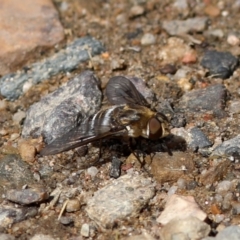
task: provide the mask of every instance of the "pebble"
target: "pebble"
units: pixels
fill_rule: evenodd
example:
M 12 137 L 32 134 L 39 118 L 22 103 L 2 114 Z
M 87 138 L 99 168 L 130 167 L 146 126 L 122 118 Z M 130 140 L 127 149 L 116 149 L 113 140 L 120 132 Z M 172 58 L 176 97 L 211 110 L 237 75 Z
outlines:
M 30 139 L 24 140 L 26 139 L 20 139 L 18 142 L 18 147 L 19 153 L 22 159 L 27 162 L 31 164 L 32 163 L 35 161 L 35 157 L 37 152 L 39 152 L 42 147 L 43 143 L 42 144 L 42 139 L 41 137 L 37 139 Z
M 67 47 L 50 57 L 39 62 L 34 63 L 28 67 L 28 71 L 27 72 L 24 70 L 13 73 L 8 74 L 0 78 L 0 94 L 9 100 L 14 100 L 23 94 L 23 88 L 25 83 L 31 79 L 33 85 L 41 82 L 44 80 L 48 79 L 57 74 L 61 72 L 67 73 L 77 68 L 81 62 L 87 61 L 89 58 L 89 49 L 91 49 L 91 56 L 97 55 L 103 52 L 104 48 L 101 42 L 98 41 L 90 36 L 79 38 L 67 45 Z
M 232 184 L 231 181 L 225 180 L 220 182 L 219 182 L 215 189 L 216 193 L 218 193 L 222 195 L 224 195 L 232 188 Z
M 152 34 L 150 33 L 146 33 L 142 36 L 141 41 L 141 45 L 145 46 L 154 44 L 156 41 L 156 37 Z
M 0 226 L 4 228 L 9 228 L 10 225 L 24 220 L 30 217 L 33 217 L 37 215 L 38 213 L 38 211 L 36 207 L 16 207 L 9 204 L 6 206 L 2 204 L 0 207 Z
M 176 218 L 172 220 L 160 230 L 160 233 L 161 239 L 168 240 L 176 239 L 177 240 L 186 240 L 201 239 L 205 237 L 209 234 L 211 230 L 210 226 L 206 223 L 193 216 L 190 216 L 183 219 L 179 220 L 179 218 Z
M 232 205 L 231 203 L 233 199 L 233 193 L 231 192 L 227 192 L 223 199 L 222 206 L 223 211 L 231 209 Z
M 0 233 L 0 239 L 3 240 L 15 240 L 15 237 L 8 234 Z
M 189 18 L 185 20 L 177 20 L 167 21 L 163 21 L 162 25 L 163 29 L 167 31 L 168 34 L 173 35 L 180 35 L 185 34 L 191 32 L 201 32 L 205 29 L 207 25 L 208 19 L 207 17 L 196 17 L 194 18 Z
M 231 101 L 229 105 L 229 112 L 233 114 L 238 113 L 240 113 L 240 101 L 238 100 L 233 100 L 235 101 Z
M 178 188 L 178 186 L 173 186 L 169 188 L 168 192 L 168 196 L 170 196 L 176 193 L 176 192 Z
M 97 170 L 99 169 L 93 166 L 89 167 L 87 170 L 87 174 L 91 176 L 93 178 L 96 176 L 99 171 Z
M 188 8 L 188 4 L 187 0 L 175 0 L 173 4 L 174 8 L 178 9 L 180 11 L 187 10 Z
M 75 198 L 76 199 L 72 199 L 68 200 L 66 207 L 66 211 L 69 212 L 75 212 L 79 210 L 80 210 L 81 205 L 79 200 Z
M 78 125 L 89 116 L 94 114 L 99 108 L 101 104 L 102 93 L 99 88 L 99 81 L 91 71 L 85 71 L 76 76 L 61 87 L 53 92 L 44 97 L 38 102 L 34 104 L 28 109 L 22 132 L 22 137 L 26 138 L 31 136 L 36 138 L 42 135 L 46 143 L 50 143 L 54 139 L 62 136 L 73 128 Z
M 89 224 L 85 223 L 84 223 L 81 228 L 81 232 L 80 230 L 81 235 L 85 237 L 89 237 L 90 233 L 90 228 Z
M 238 202 L 234 202 L 230 205 L 232 205 L 232 214 L 235 215 L 239 215 L 240 213 L 240 203 Z
M 20 188 L 24 185 L 30 185 L 34 183 L 35 182 L 31 170 L 29 169 L 29 165 L 23 161 L 22 160 L 18 155 L 10 154 L 12 155 L 7 155 L 2 158 L 1 157 L 0 166 L 0 184 L 1 186 L 5 186 L 5 190 L 11 189 Z M 0 199 L 4 192 L 3 193 L 3 188 L 0 188 Z
M 176 181 L 181 177 L 192 172 L 194 168 L 194 163 L 191 155 L 189 154 L 184 153 L 186 152 L 175 151 L 173 155 L 171 156 L 166 152 L 158 152 L 152 157 L 151 162 L 151 172 L 153 175 L 155 180 L 160 183 L 172 182 Z
M 229 52 L 219 52 L 215 50 L 207 50 L 204 54 L 200 64 L 205 68 L 207 68 L 209 71 L 208 75 L 212 76 L 210 77 L 215 77 L 225 79 L 229 78 L 237 67 L 238 65 L 238 59 Z
M 61 223 L 61 224 L 65 225 L 69 225 L 74 223 L 73 219 L 70 217 L 66 216 L 62 216 L 59 220 Z
M 1 47 L 0 58 L 0 74 L 1 76 L 12 71 L 14 69 L 22 67 L 26 62 L 38 55 L 38 53 L 47 49 L 53 47 L 64 39 L 64 29 L 60 22 L 58 13 L 51 0 L 47 0 L 34 2 L 30 0 L 26 0 L 24 8 L 20 2 L 16 0 L 7 1 L 5 0 L 1 6 L 0 11 L 0 43 Z
M 120 221 L 129 218 L 133 217 L 133 218 L 137 217 L 142 209 L 154 195 L 154 188 L 150 180 L 142 176 L 138 175 L 132 175 L 128 174 L 114 180 L 109 184 L 96 192 L 92 198 L 88 200 L 86 210 L 89 217 L 96 222 L 97 225 L 103 229 L 110 228 L 114 225 L 116 221 Z
M 180 178 L 177 180 L 177 184 L 180 189 L 186 189 L 186 184 L 187 186 L 186 180 L 182 178 Z
M 185 109 L 195 112 L 213 111 L 216 115 L 224 109 L 226 103 L 227 95 L 227 90 L 225 86 L 221 84 L 217 84 L 209 86 L 203 89 L 199 89 L 190 91 L 185 93 L 181 98 L 179 103 L 179 107 Z
M 27 189 L 17 190 L 15 189 L 7 190 L 6 195 L 6 199 L 13 202 L 23 205 L 27 205 L 35 203 L 39 203 L 48 199 L 49 197 L 49 195 L 45 189 L 40 188 L 36 188 L 34 189 L 31 188 Z
M 200 148 L 204 148 L 212 146 L 212 144 L 206 136 L 202 131 L 202 130 L 197 127 L 193 127 L 189 132 L 191 140 L 189 143 L 189 147 L 194 150 L 196 150 Z
M 240 41 L 240 39 L 235 35 L 234 34 L 230 34 L 229 36 L 228 34 L 227 41 L 228 43 L 233 46 L 239 45 Z
M 121 175 L 121 169 L 122 161 L 118 158 L 113 156 L 112 159 L 111 164 L 112 162 L 111 166 L 110 173 L 109 172 L 110 177 L 117 178 Z
M 160 224 L 165 225 L 169 223 L 172 219 L 178 218 L 183 219 L 188 217 L 193 216 L 197 218 L 201 221 L 205 220 L 207 216 L 207 214 L 201 210 L 197 203 L 195 202 L 194 197 L 190 196 L 182 196 L 174 194 L 168 198 L 165 208 L 157 219 L 157 220 Z
M 7 107 L 7 102 L 4 100 L 0 100 L 0 111 L 3 110 L 5 110 Z
M 26 113 L 23 111 L 19 111 L 15 113 L 12 118 L 14 123 L 19 124 L 21 124 L 25 117 L 26 117 Z
M 134 6 L 130 8 L 130 17 L 137 17 L 142 15 L 142 13 L 143 15 L 145 11 L 143 7 L 139 5 L 134 5 Z
M 141 228 L 142 234 L 140 235 L 136 235 L 130 236 L 126 238 L 123 239 L 125 240 L 155 240 L 155 238 L 154 238 L 149 234 L 148 234 L 146 230 L 142 229 Z
M 223 156 L 232 156 L 234 157 L 235 155 L 238 156 L 240 155 L 240 135 L 237 135 L 237 136 L 231 139 L 225 141 L 221 144 L 216 147 L 213 151 L 211 155 L 212 157 Z
M 224 37 L 224 33 L 222 29 L 210 29 L 206 31 L 204 31 L 203 35 L 207 37 L 213 37 L 218 39 L 222 39 Z

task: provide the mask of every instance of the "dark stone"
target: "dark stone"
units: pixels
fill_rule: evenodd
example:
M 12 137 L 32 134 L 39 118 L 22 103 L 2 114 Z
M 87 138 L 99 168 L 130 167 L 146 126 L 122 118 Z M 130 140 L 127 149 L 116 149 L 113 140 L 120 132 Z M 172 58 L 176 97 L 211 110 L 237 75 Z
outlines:
M 180 101 L 179 106 L 181 108 L 189 110 L 193 112 L 198 112 L 213 111 L 213 113 L 219 113 L 219 111 L 223 111 L 224 108 L 226 103 L 227 95 L 227 90 L 224 85 L 220 84 L 215 84 L 217 85 L 212 85 L 204 89 L 193 90 L 183 95 Z
M 91 71 L 85 71 L 69 81 L 64 85 L 55 91 L 41 99 L 41 101 L 32 105 L 29 109 L 27 113 L 23 128 L 22 135 L 25 138 L 32 136 L 36 138 L 42 135 L 48 144 L 56 138 L 62 136 L 73 128 L 81 123 L 87 117 L 94 114 L 99 108 L 101 104 L 102 94 L 99 88 L 99 81 Z
M 113 157 L 112 159 L 112 163 L 110 173 L 109 172 L 110 177 L 117 178 L 121 175 L 121 165 L 122 163 L 120 159 L 116 157 Z
M 224 79 L 228 78 L 232 75 L 234 70 L 237 68 L 238 64 L 238 59 L 230 53 L 228 52 L 219 52 L 214 50 L 210 50 L 206 52 L 205 53 L 201 61 L 201 65 L 206 68 L 209 69 L 209 74 L 211 77 L 215 77 Z
M 197 150 L 199 148 L 203 148 L 210 147 L 212 144 L 203 132 L 197 127 L 195 127 L 190 130 L 190 132 L 192 141 L 189 143 L 189 147 L 193 149 L 193 150 Z
M 177 69 L 175 65 L 171 64 L 167 64 L 165 65 L 160 68 L 160 72 L 163 74 L 175 74 L 177 71 Z

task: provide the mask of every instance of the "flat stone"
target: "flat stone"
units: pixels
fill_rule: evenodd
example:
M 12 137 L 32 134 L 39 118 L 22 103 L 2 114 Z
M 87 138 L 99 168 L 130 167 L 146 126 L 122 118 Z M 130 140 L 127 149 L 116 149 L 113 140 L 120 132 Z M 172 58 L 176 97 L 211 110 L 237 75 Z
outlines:
M 227 90 L 225 86 L 221 84 L 215 84 L 217 85 L 212 85 L 203 89 L 201 89 L 193 90 L 184 94 L 180 100 L 179 104 L 179 108 L 181 108 L 189 110 L 193 112 L 199 112 L 212 111 L 217 114 L 224 109 L 226 102 L 227 94 Z
M 172 156 L 171 156 L 166 152 L 157 152 L 154 156 L 151 161 L 151 172 L 153 175 L 155 180 L 159 182 L 159 183 L 172 182 L 176 181 L 181 177 L 192 172 L 194 168 L 194 164 L 192 156 L 188 153 L 174 151 Z
M 175 240 L 201 239 L 209 235 L 211 229 L 209 225 L 204 222 L 193 216 L 189 216 L 183 219 L 176 218 L 172 220 L 161 229 L 160 232 L 161 239 L 168 240 L 177 239 Z
M 158 222 L 164 225 L 165 225 L 175 218 L 182 219 L 187 218 L 185 217 L 193 216 L 197 218 L 202 221 L 204 221 L 207 216 L 207 214 L 202 211 L 192 196 L 181 196 L 174 194 L 175 195 L 171 195 L 167 201 L 165 208 L 161 214 L 157 219 L 157 223 Z
M 112 228 L 115 223 L 122 220 L 126 219 L 130 217 L 137 217 L 142 209 L 154 195 L 154 189 L 153 185 L 150 180 L 138 175 L 132 175 L 128 174 L 130 175 L 125 175 L 113 181 L 108 185 L 97 191 L 92 198 L 88 200 L 86 210 L 89 217 L 97 223 L 100 227 L 104 229 L 108 228 Z
M 0 17 L 0 43 L 1 47 L 0 58 L 0 75 L 3 75 L 12 71 L 26 63 L 37 51 L 35 50 L 42 50 L 53 46 L 63 40 L 64 36 L 64 30 L 59 20 L 58 14 L 51 0 L 39 0 L 35 1 L 29 0 L 25 0 L 23 5 L 19 0 L 1 0 Z
M 162 28 L 165 30 L 171 35 L 179 35 L 188 33 L 191 31 L 201 32 L 202 31 L 206 28 L 208 19 L 207 17 L 197 17 L 193 18 L 189 18 L 185 20 L 181 20 L 163 21 Z
M 67 45 L 65 49 L 61 50 L 57 53 L 50 57 L 39 62 L 33 63 L 32 65 L 28 66 L 26 70 L 19 71 L 15 73 L 11 73 L 4 76 L 0 79 L 0 94 L 9 100 L 15 100 L 25 92 L 28 87 L 41 82 L 61 72 L 67 73 L 77 68 L 81 62 L 83 62 L 87 60 L 92 56 L 99 54 L 104 51 L 104 47 L 100 42 L 93 38 L 89 36 L 86 37 L 80 38 L 75 40 L 71 43 Z
M 15 240 L 15 237 L 8 234 L 0 233 L 0 239 L 3 240 Z
M 46 143 L 49 143 L 56 138 L 62 136 L 83 121 L 87 117 L 94 114 L 99 108 L 101 104 L 102 93 L 99 88 L 99 82 L 98 80 L 91 71 L 85 71 L 75 77 L 55 91 L 41 99 L 41 101 L 32 105 L 27 112 L 26 118 L 23 126 L 22 137 L 26 138 L 31 136 L 35 138 L 42 135 Z

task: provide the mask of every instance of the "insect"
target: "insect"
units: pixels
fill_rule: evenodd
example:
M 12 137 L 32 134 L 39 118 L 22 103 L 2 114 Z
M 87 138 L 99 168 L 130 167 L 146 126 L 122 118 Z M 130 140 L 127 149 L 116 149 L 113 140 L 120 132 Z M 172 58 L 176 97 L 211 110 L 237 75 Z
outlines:
M 153 140 L 165 137 L 170 134 L 168 121 L 165 115 L 151 110 L 146 100 L 127 77 L 121 76 L 115 76 L 110 79 L 106 87 L 106 95 L 109 102 L 112 106 L 107 107 L 102 109 L 92 116 L 86 119 L 81 125 L 77 126 L 61 137 L 56 139 L 44 148 L 40 153 L 42 155 L 52 155 L 66 151 L 88 144 L 88 143 L 111 137 L 120 137 L 135 138 L 142 137 Z

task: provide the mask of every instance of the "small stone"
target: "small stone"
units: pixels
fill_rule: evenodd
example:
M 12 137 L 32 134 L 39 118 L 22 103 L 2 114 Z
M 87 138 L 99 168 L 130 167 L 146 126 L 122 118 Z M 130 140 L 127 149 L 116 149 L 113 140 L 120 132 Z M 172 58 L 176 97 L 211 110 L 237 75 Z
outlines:
M 91 176 L 93 178 L 97 175 L 98 171 L 98 168 L 97 168 L 93 166 L 89 167 L 87 170 L 87 174 Z
M 141 45 L 145 46 L 147 45 L 151 45 L 155 43 L 156 41 L 156 39 L 154 35 L 150 33 L 147 33 L 143 35 L 141 39 Z
M 0 100 L 0 111 L 3 110 L 5 110 L 7 107 L 7 102 L 4 100 Z
M 232 205 L 232 214 L 235 215 L 239 215 L 240 213 L 240 203 L 238 202 L 233 202 Z
M 15 123 L 17 124 L 21 124 L 21 123 L 26 116 L 26 113 L 23 111 L 19 111 L 15 113 L 12 118 Z
M 197 204 L 192 196 L 186 196 L 172 195 L 167 201 L 165 208 L 161 214 L 157 219 L 157 223 L 158 222 L 164 225 L 165 225 L 175 218 L 182 219 L 188 217 L 193 216 L 197 218 L 202 221 L 204 221 L 207 215 L 207 214 L 203 212 Z
M 216 17 L 220 15 L 221 11 L 220 10 L 217 6 L 211 4 L 207 4 L 204 10 L 204 12 L 208 15 L 212 17 Z
M 231 192 L 227 192 L 225 196 L 224 197 L 222 204 L 222 208 L 224 211 L 227 210 L 231 209 L 232 206 L 231 203 L 233 199 L 233 193 Z
M 80 232 L 82 236 L 87 237 L 89 237 L 90 233 L 90 229 L 89 224 L 86 224 L 86 223 L 82 225 L 81 230 Z
M 224 33 L 222 29 L 210 29 L 206 31 L 205 31 L 203 35 L 207 37 L 213 37 L 218 39 L 222 39 L 224 37 Z
M 238 63 L 238 59 L 229 52 L 219 52 L 215 50 L 210 50 L 206 51 L 201 61 L 201 65 L 209 70 L 209 74 L 211 77 L 215 77 L 225 79 L 229 78 L 237 67 Z
M 137 17 L 142 15 L 143 13 L 144 15 L 144 8 L 143 7 L 139 5 L 134 5 L 136 6 L 131 7 L 130 12 L 130 17 Z
M 227 90 L 225 86 L 221 84 L 217 84 L 205 88 L 205 89 L 192 90 L 184 94 L 180 100 L 179 104 L 180 108 L 186 108 L 192 112 L 196 112 L 213 111 L 213 113 L 217 114 L 224 109 L 226 103 L 227 95 Z
M 115 58 L 111 60 L 111 68 L 113 71 L 126 69 L 127 65 L 126 61 L 123 59 L 121 59 Z
M 207 236 L 210 232 L 211 229 L 209 225 L 204 222 L 203 222 L 196 217 L 192 216 L 187 216 L 189 217 L 181 218 L 175 218 L 173 219 L 163 227 L 160 231 L 160 235 L 161 239 L 168 240 L 174 239 L 179 240 L 198 239 L 202 239 Z
M 189 33 L 190 31 L 201 32 L 206 28 L 208 19 L 207 17 L 197 17 L 193 18 L 189 18 L 185 20 L 181 20 L 163 21 L 162 28 L 165 30 L 171 35 L 179 35 Z
M 229 105 L 229 109 L 230 113 L 234 114 L 235 113 L 240 113 L 240 101 L 238 100 L 234 100 L 236 101 L 231 101 Z
M 71 199 L 69 200 L 68 201 L 66 207 L 66 211 L 69 212 L 75 212 L 79 210 L 80 210 L 81 205 L 79 200 L 77 199 Z
M 176 193 L 176 192 L 178 188 L 177 186 L 173 186 L 169 188 L 171 189 L 168 190 L 168 196 L 170 196 Z
M 61 224 L 65 225 L 69 225 L 73 223 L 74 222 L 72 218 L 70 217 L 62 216 L 59 221 L 61 222 Z
M 231 139 L 225 141 L 221 144 L 216 147 L 213 151 L 211 155 L 212 157 L 217 156 L 234 156 L 238 157 L 240 154 L 240 135 L 237 135 L 237 136 Z
M 14 190 L 16 189 L 8 190 L 6 193 L 6 199 L 8 199 L 10 201 L 18 203 L 24 205 L 28 205 L 34 203 L 38 203 L 48 199 L 49 196 L 46 190 L 39 188 L 40 189 L 34 188 L 36 189 L 30 189 Z
M 219 182 L 215 190 L 217 194 L 218 193 L 222 195 L 225 195 L 231 188 L 232 187 L 232 183 L 230 181 L 226 180 Z
M 163 74 L 175 74 L 177 71 L 177 69 L 175 65 L 171 64 L 167 64 L 165 65 L 160 68 L 160 72 Z
M 233 46 L 239 45 L 240 41 L 240 40 L 236 35 L 230 34 L 229 36 L 228 34 L 227 41 L 228 43 Z
M 118 178 L 121 174 L 121 168 L 122 162 L 119 158 L 115 157 L 112 158 L 112 163 L 110 171 L 110 174 L 109 175 L 114 178 Z
M 10 140 L 13 141 L 14 141 L 20 137 L 20 134 L 18 133 L 12 133 L 10 136 Z
M 197 57 L 196 52 L 190 51 L 192 52 L 189 52 L 185 53 L 185 54 L 182 59 L 182 63 L 187 64 L 189 64 L 196 63 L 197 59 Z
M 178 187 L 181 189 L 186 189 L 186 180 L 182 178 L 179 178 L 177 182 Z

